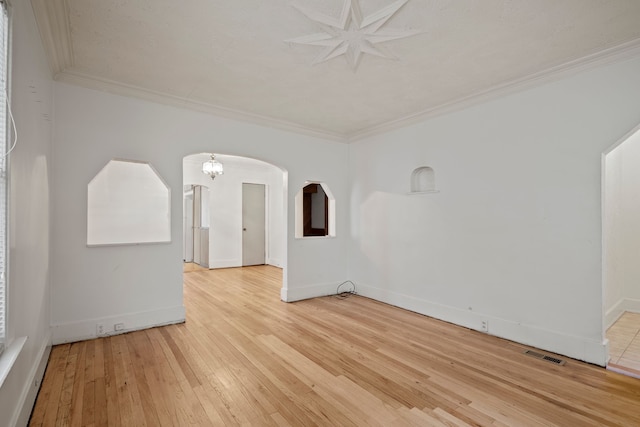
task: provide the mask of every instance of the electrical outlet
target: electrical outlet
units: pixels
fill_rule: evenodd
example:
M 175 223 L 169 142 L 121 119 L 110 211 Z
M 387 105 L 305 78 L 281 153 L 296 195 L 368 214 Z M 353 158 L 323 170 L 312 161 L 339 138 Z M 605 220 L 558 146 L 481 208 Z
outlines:
M 489 328 L 488 326 L 488 322 L 487 320 L 483 320 L 481 324 L 481 330 L 484 332 L 488 332 Z
M 40 381 L 39 379 L 35 379 L 34 384 L 35 388 L 39 388 L 40 386 Z
M 96 334 L 97 336 L 101 336 L 105 334 L 104 325 L 102 324 L 97 324 L 96 327 Z
M 114 331 L 123 331 L 125 326 L 124 323 L 118 323 L 114 324 Z

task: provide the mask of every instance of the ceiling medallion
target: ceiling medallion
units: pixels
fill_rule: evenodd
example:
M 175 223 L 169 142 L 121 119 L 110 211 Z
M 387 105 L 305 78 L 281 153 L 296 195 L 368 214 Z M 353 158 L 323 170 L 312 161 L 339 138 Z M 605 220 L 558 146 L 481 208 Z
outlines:
M 408 37 L 419 33 L 421 31 L 382 28 L 393 15 L 410 0 L 398 0 L 367 16 L 363 17 L 359 2 L 359 0 L 345 0 L 340 18 L 330 17 L 319 12 L 298 6 L 292 5 L 308 18 L 318 24 L 323 32 L 286 40 L 285 42 L 326 47 L 313 61 L 314 65 L 343 55 L 355 73 L 363 54 L 368 54 L 391 59 L 398 58 L 381 46 L 375 46 L 380 43 Z

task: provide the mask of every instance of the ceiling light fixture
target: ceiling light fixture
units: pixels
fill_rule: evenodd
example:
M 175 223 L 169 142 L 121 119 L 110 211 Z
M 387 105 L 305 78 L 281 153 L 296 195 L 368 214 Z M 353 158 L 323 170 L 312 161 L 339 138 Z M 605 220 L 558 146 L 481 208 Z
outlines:
M 323 32 L 287 40 L 285 42 L 326 47 L 312 62 L 316 64 L 344 55 L 352 69 L 356 70 L 364 53 L 390 59 L 397 59 L 397 57 L 382 47 L 376 45 L 383 42 L 408 37 L 419 33 L 420 31 L 410 30 L 386 29 L 382 28 L 389 19 L 410 0 L 398 0 L 387 6 L 363 18 L 359 0 L 345 0 L 341 16 L 336 18 L 325 15 L 320 12 L 294 5 L 294 7 L 307 17 L 318 24 Z
M 224 174 L 223 164 L 216 160 L 214 154 L 211 154 L 211 158 L 207 161 L 202 164 L 202 172 L 210 176 L 213 181 L 216 176 Z

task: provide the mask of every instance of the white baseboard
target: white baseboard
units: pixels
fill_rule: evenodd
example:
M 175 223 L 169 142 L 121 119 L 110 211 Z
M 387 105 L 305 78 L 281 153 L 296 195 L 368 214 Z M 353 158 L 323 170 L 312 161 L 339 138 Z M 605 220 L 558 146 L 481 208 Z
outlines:
M 614 306 L 605 313 L 605 330 L 612 326 L 619 318 L 624 312 L 623 306 L 624 302 L 624 299 L 620 299 Z
M 636 313 L 640 313 L 640 300 L 636 299 L 626 298 L 624 301 L 624 311 L 632 312 Z
M 240 259 L 219 259 L 215 260 L 210 260 L 209 264 L 209 268 L 211 269 L 228 268 L 241 267 L 242 265 L 242 260 Z
M 291 288 L 281 288 L 281 300 L 285 302 L 290 302 L 330 295 L 335 295 L 337 287 L 341 282 L 334 282 L 330 283 L 327 283 L 301 287 Z
M 383 289 L 371 287 L 358 283 L 358 291 L 360 295 L 422 314 L 471 329 L 481 331 L 483 321 L 488 323 L 488 334 L 577 359 L 602 366 L 606 365 L 608 354 L 608 344 L 606 340 L 602 342 L 564 334 L 508 320 L 485 315 L 454 307 L 437 304 L 421 299 Z
M 27 426 L 41 384 L 43 379 L 51 350 L 51 331 L 43 341 L 39 350 L 36 358 L 27 378 L 18 402 L 17 408 L 8 426 Z
M 218 260 L 211 262 L 208 268 L 210 269 L 214 269 L 233 268 L 242 267 L 242 260 L 236 259 L 229 259 L 225 260 Z M 281 262 L 276 259 L 266 259 L 265 262 L 266 265 L 271 265 L 280 268 L 282 268 Z
M 183 305 L 179 306 L 137 313 L 127 313 L 119 315 L 100 318 L 90 319 L 78 322 L 59 324 L 52 326 L 53 336 L 52 340 L 54 345 L 64 343 L 80 341 L 99 337 L 97 333 L 97 325 L 101 323 L 104 327 L 104 332 L 101 336 L 106 336 L 171 324 L 180 323 L 185 322 L 185 309 Z M 124 324 L 124 329 L 115 332 L 115 325 L 120 323 Z
M 640 313 L 640 300 L 636 299 L 626 298 L 622 298 L 610 309 L 605 313 L 605 329 L 607 329 L 613 325 L 625 312 L 629 312 Z
M 282 264 L 280 260 L 276 258 L 269 258 L 266 260 L 266 264 L 280 268 L 282 268 Z

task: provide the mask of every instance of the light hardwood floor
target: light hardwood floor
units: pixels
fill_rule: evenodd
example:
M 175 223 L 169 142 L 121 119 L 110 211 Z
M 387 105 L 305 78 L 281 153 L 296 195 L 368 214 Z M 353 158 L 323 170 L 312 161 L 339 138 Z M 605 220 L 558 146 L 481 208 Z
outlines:
M 184 262 L 183 265 L 183 272 L 186 273 L 196 271 L 205 271 L 209 269 L 192 262 Z
M 625 312 L 607 331 L 606 335 L 610 342 L 610 366 L 631 372 L 640 376 L 640 313 Z
M 184 297 L 187 314 L 187 323 L 54 347 L 30 425 L 141 426 L 184 425 L 381 426 L 535 426 L 539 425 L 576 426 L 640 426 L 640 381 L 570 359 L 563 367 L 523 355 L 524 346 L 469 330 L 357 296 L 347 298 L 327 297 L 287 304 L 279 301 L 281 273 L 277 268 L 263 266 L 247 268 L 184 273 Z

